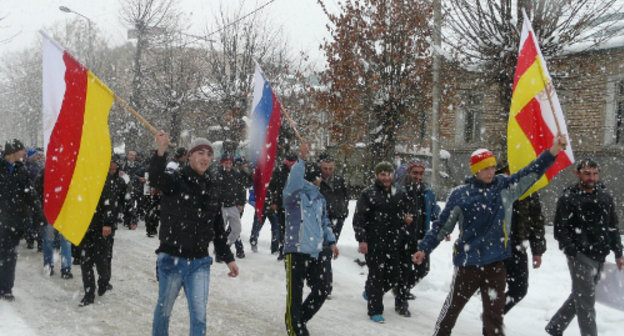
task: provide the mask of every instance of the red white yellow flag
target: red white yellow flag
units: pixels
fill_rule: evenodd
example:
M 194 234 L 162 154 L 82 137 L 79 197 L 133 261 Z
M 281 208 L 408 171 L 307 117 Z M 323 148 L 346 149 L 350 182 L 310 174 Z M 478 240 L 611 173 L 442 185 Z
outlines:
M 89 226 L 97 206 L 109 169 L 111 153 L 111 144 L 108 126 L 108 115 L 113 102 L 114 93 L 89 71 L 42 31 L 43 41 L 43 117 L 44 147 L 46 154 L 44 189 L 44 212 L 48 221 L 72 243 L 79 244 Z
M 522 198 L 544 187 L 559 172 L 574 162 L 573 152 L 570 143 L 563 113 L 549 73 L 527 15 L 523 11 L 524 19 L 517 65 L 514 80 L 508 127 L 507 139 L 508 159 L 510 172 L 514 173 L 526 166 L 540 154 L 551 147 L 558 130 L 568 138 L 568 145 L 566 150 L 559 153 L 556 161 L 542 177 Z

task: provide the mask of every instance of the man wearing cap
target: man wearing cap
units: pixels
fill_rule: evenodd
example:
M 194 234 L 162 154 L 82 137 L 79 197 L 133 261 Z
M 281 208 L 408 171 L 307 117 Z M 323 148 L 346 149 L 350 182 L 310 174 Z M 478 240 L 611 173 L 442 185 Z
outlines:
M 383 310 L 384 312 L 383 299 L 384 293 L 397 286 L 400 276 L 399 259 L 400 261 L 399 244 L 400 232 L 403 228 L 403 200 L 404 194 L 401 188 L 397 188 L 393 183 L 393 176 L 394 168 L 392 164 L 384 161 L 376 165 L 375 169 L 376 179 L 374 184 L 363 190 L 357 202 L 353 222 L 356 239 L 359 243 L 358 252 L 364 254 L 369 273 L 365 285 L 364 297 L 367 301 L 368 315 L 371 320 L 378 323 L 384 323 Z M 402 295 L 396 295 L 395 300 L 395 308 L 398 312 L 405 306 L 406 298 Z
M 218 187 L 206 172 L 213 159 L 213 150 L 208 140 L 201 138 L 194 139 L 188 152 L 188 165 L 176 172 L 166 172 L 166 162 L 165 151 L 170 142 L 163 130 L 156 135 L 158 150 L 150 162 L 149 173 L 152 185 L 161 192 L 161 228 L 159 234 L 160 244 L 157 250 L 157 273 L 159 285 L 159 293 L 153 321 L 152 335 L 167 335 L 171 312 L 179 291 L 183 286 L 187 297 L 190 320 L 190 335 L 204 335 L 206 331 L 206 307 L 208 298 L 210 270 L 212 262 L 209 252 L 209 245 L 212 240 L 218 255 L 228 264 L 230 278 L 238 276 L 238 267 L 231 252 L 226 245 L 227 240 L 219 205 Z
M 286 156 L 283 162 L 273 173 L 268 187 L 266 204 L 267 202 L 269 205 L 270 211 L 273 211 L 277 216 L 280 228 L 279 247 L 279 254 L 276 260 L 283 260 L 284 256 L 283 249 L 284 249 L 285 215 L 282 194 L 291 168 L 297 161 L 297 154 L 293 152 L 289 151 Z
M 15 299 L 12 291 L 15 279 L 15 270 L 17 258 L 17 247 L 24 229 L 24 221 L 28 215 L 27 209 L 33 209 L 37 226 L 43 222 L 43 215 L 40 203 L 33 188 L 26 170 L 22 162 L 25 152 L 24 145 L 17 139 L 5 143 L 3 156 L 0 160 L 0 298 L 11 302 Z
M 325 200 L 319 190 L 321 179 L 320 168 L 315 164 L 306 163 L 305 159 L 308 151 L 307 147 L 304 143 L 301 147 L 300 159 L 292 167 L 283 192 L 286 220 L 285 235 L 285 264 L 287 283 L 287 296 L 285 320 L 288 335 L 292 336 L 309 335 L 306 324 L 321 307 L 328 295 L 331 284 L 331 255 L 337 258 L 339 253 L 329 219 Z M 302 302 L 304 279 L 311 290 L 306 299 Z
M 216 179 L 219 186 L 219 195 L 221 199 L 221 211 L 223 216 L 223 220 L 229 232 L 227 244 L 229 246 L 235 244 L 237 258 L 244 258 L 245 256 L 242 242 L 240 241 L 241 225 L 240 215 L 244 207 L 246 200 L 241 174 L 237 170 L 233 169 L 233 158 L 230 153 L 226 151 L 223 154 L 220 161 L 221 166 L 216 174 Z
M 505 302 L 505 269 L 503 261 L 511 257 L 511 244 L 509 239 L 513 202 L 523 195 L 546 171 L 554 163 L 558 153 L 566 147 L 566 138 L 558 133 L 550 150 L 546 150 L 526 167 L 511 176 L 495 175 L 496 161 L 490 150 L 482 149 L 473 152 L 470 161 L 473 176 L 467 178 L 465 184 L 453 189 L 438 220 L 434 221 L 431 229 L 419 244 L 419 251 L 413 255 L 413 261 L 419 265 L 454 228 L 457 223 L 459 227 L 459 236 L 455 242 L 453 260 L 455 267 L 451 290 L 443 306 L 435 326 L 434 335 L 450 335 L 461 310 L 476 290 L 480 289 L 483 307 L 483 322 L 486 335 L 504 335 L 503 322 L 503 314 Z

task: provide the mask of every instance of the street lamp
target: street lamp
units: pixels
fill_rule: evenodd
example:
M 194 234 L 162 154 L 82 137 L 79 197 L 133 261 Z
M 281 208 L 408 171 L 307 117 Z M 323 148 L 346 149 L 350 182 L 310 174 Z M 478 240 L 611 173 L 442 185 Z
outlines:
M 92 20 L 88 17 L 65 6 L 59 6 L 59 10 L 66 13 L 72 13 L 77 15 L 83 18 L 87 21 L 88 27 L 88 38 L 89 42 L 88 51 L 87 57 L 90 65 L 92 58 L 93 45 L 92 26 Z

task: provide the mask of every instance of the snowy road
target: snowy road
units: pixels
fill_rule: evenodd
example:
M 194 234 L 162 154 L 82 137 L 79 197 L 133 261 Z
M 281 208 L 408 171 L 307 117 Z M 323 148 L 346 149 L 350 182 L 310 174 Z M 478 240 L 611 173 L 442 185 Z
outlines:
M 57 275 L 50 278 L 43 275 L 41 254 L 20 244 L 15 289 L 16 301 L 11 303 L 0 301 L 0 335 L 38 336 L 51 335 L 148 335 L 151 331 L 152 314 L 157 297 L 157 283 L 155 277 L 155 266 L 157 239 L 145 237 L 144 227 L 140 226 L 138 230 L 132 231 L 122 228 L 116 233 L 112 277 L 113 290 L 96 299 L 96 304 L 79 309 L 78 304 L 83 294 L 79 267 L 73 266 L 74 280 L 63 280 Z M 433 267 L 428 277 L 413 290 L 417 300 L 410 302 L 411 318 L 405 318 L 395 314 L 392 294 L 385 295 L 386 324 L 380 325 L 370 322 L 366 314 L 366 305 L 361 296 L 366 270 L 355 263 L 354 259 L 358 257 L 352 228 L 348 219 L 340 241 L 341 256 L 334 264 L 334 296 L 307 325 L 312 335 L 430 335 L 440 309 L 448 291 L 452 274 L 451 243 L 444 241 L 432 255 Z M 215 263 L 212 268 L 208 312 L 208 335 L 284 335 L 285 282 L 283 264 L 269 254 L 270 233 L 267 224 L 261 233 L 258 253 L 252 253 L 247 242 L 251 226 L 252 209 L 247 207 L 243 221 L 243 238 L 245 243 L 247 258 L 238 261 L 241 273 L 237 279 L 227 278 L 227 266 Z M 547 321 L 569 294 L 569 277 L 564 258 L 552 237 L 552 230 L 548 227 L 547 236 L 549 251 L 545 254 L 542 269 L 532 270 L 528 295 L 505 319 L 507 335 L 542 335 Z M 454 331 L 454 335 L 479 335 L 481 330 L 481 305 L 479 297 L 475 295 L 461 314 Z M 597 303 L 598 326 L 600 335 L 621 335 L 624 322 L 624 313 Z M 185 296 L 182 291 L 174 307 L 170 327 L 171 335 L 188 335 L 188 315 Z M 579 334 L 575 320 L 567 331 L 572 335 Z

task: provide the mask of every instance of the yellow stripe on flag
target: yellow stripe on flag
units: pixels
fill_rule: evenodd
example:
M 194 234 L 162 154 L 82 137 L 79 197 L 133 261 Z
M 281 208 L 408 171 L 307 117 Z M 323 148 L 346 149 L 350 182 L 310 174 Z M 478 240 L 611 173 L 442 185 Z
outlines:
M 529 67 L 519 79 L 513 92 L 510 110 L 510 119 L 515 116 L 539 93 L 545 90 L 545 86 L 540 73 L 541 69 L 538 63 L 540 57 L 537 57 L 535 62 Z
M 73 177 L 64 203 L 54 226 L 73 244 L 78 245 L 82 239 L 90 224 L 106 180 L 110 164 L 111 144 L 108 126 L 108 117 L 114 99 L 112 92 L 94 76 L 92 72 L 88 71 L 84 121 L 80 148 Z

